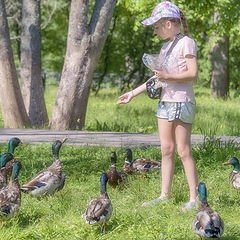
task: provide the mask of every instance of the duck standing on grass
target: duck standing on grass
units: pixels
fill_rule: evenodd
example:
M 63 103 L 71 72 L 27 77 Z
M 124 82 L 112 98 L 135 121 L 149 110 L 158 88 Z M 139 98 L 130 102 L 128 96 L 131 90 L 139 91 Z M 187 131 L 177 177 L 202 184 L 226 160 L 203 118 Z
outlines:
M 62 171 L 61 163 L 59 159 L 59 152 L 62 145 L 66 140 L 66 138 L 62 141 L 58 140 L 53 143 L 52 147 L 53 157 L 53 161 L 52 165 L 45 170 L 44 170 L 40 172 L 31 180 L 27 183 L 22 186 L 21 189 L 23 192 L 30 193 L 31 195 L 39 197 L 48 195 L 52 195 L 57 191 L 61 190 L 64 186 L 65 182 L 65 175 Z
M 195 231 L 195 233 L 199 235 L 200 237 L 209 238 L 218 238 L 223 234 L 224 230 L 224 225 L 223 220 L 222 220 L 217 212 L 212 210 L 209 205 L 207 201 L 207 192 L 206 185 L 203 183 L 199 183 L 198 187 L 198 191 L 200 203 L 200 207 L 199 207 L 197 215 L 193 223 L 193 227 Z
M 235 157 L 233 157 L 228 160 L 228 161 L 223 164 L 226 165 L 231 165 L 233 166 L 233 170 L 230 175 L 229 180 L 230 178 L 230 182 L 234 188 L 240 190 L 240 165 L 239 160 Z
M 112 164 L 110 169 L 108 173 L 107 174 L 108 180 L 108 184 L 114 188 L 116 188 L 119 184 L 124 183 L 126 183 L 128 181 L 128 177 L 127 177 L 126 173 L 117 171 L 116 168 L 117 157 L 116 152 L 111 152 L 110 157 L 110 159 Z
M 0 189 L 1 189 L 7 185 L 7 172 L 6 165 L 9 161 L 10 162 L 14 161 L 14 158 L 12 153 L 4 153 L 6 154 L 1 154 L 0 157 Z
M 146 158 L 140 158 L 133 160 L 132 154 L 132 150 L 130 149 L 126 149 L 126 159 L 123 168 L 126 173 L 130 174 L 134 173 L 149 172 L 157 170 L 159 170 L 161 166 L 161 163 L 158 161 L 152 159 Z
M 106 173 L 102 173 L 100 180 L 100 188 L 101 196 L 97 198 L 90 201 L 86 211 L 83 215 L 84 220 L 85 218 L 86 223 L 92 225 L 104 223 L 110 219 L 112 212 L 112 206 L 111 201 L 107 193 L 106 186 L 108 179 L 107 175 Z
M 21 202 L 21 197 L 20 186 L 18 180 L 18 176 L 21 168 L 21 164 L 18 160 L 13 163 L 12 170 L 12 176 L 10 181 L 8 185 L 0 190 L 0 218 L 3 220 L 7 220 L 13 217 L 15 213 L 19 210 Z

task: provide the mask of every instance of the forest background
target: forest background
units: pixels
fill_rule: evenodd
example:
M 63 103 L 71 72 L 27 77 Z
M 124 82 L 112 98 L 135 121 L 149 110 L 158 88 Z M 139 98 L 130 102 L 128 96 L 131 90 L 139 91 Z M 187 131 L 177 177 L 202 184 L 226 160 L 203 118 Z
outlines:
M 163 41 L 153 35 L 152 27 L 145 27 L 140 24 L 143 19 L 150 15 L 152 8 L 158 1 L 131 0 L 109 1 L 85 1 L 86 5 L 80 0 L 69 1 L 65 0 L 51 1 L 42 0 L 35 9 L 34 13 L 40 27 L 38 31 L 39 37 L 38 41 L 30 42 L 28 46 L 36 45 L 36 49 L 40 52 L 40 63 L 33 62 L 41 67 L 41 80 L 35 86 L 38 90 L 42 83 L 47 89 L 52 82 L 57 86 L 61 79 L 62 85 L 59 91 L 66 86 L 71 87 L 74 76 L 63 76 L 67 69 L 64 64 L 70 54 L 66 47 L 71 44 L 67 42 L 71 34 L 71 24 L 79 27 L 84 26 L 81 21 L 81 13 L 89 27 L 95 18 L 99 22 L 101 10 L 108 2 L 116 7 L 108 7 L 110 17 L 101 25 L 109 31 L 105 33 L 105 38 L 100 39 L 93 48 L 99 48 L 98 57 L 86 56 L 94 59 L 90 72 L 95 72 L 86 76 L 78 75 L 79 81 L 73 95 L 85 95 L 77 97 L 74 103 L 69 104 L 69 108 L 83 109 L 81 113 L 76 110 L 68 114 L 70 119 L 68 123 L 63 123 L 64 114 L 53 110 L 52 118 L 58 114 L 58 125 L 56 119 L 50 119 L 50 127 L 54 129 L 83 129 L 85 125 L 85 118 L 90 89 L 95 96 L 106 87 L 120 89 L 119 93 L 143 83 L 151 74 L 142 63 L 142 54 L 147 53 L 158 53 Z M 199 76 L 195 87 L 210 89 L 212 98 L 221 98 L 224 102 L 230 99 L 238 99 L 240 95 L 239 66 L 240 61 L 239 18 L 238 0 L 221 0 L 215 1 L 211 0 L 193 1 L 176 0 L 175 2 L 185 14 L 189 24 L 190 36 L 196 40 L 198 48 Z M 6 1 L 6 10 L 15 64 L 18 70 L 23 99 L 26 94 L 25 88 L 34 88 L 30 79 L 29 84 L 24 83 L 24 78 L 29 78 L 36 79 L 37 74 L 29 73 L 24 75 L 24 68 L 26 68 L 28 55 L 23 53 L 28 49 L 24 44 L 27 38 L 23 39 L 25 29 L 30 29 L 29 21 L 26 6 L 29 0 L 15 2 Z M 27 102 L 24 98 L 26 111 L 30 121 L 23 120 L 22 126 L 29 126 L 29 122 L 34 127 L 46 127 L 49 123 L 48 117 L 44 116 L 45 101 L 41 101 L 42 109 L 34 109 L 31 98 Z M 35 119 L 30 115 L 34 110 L 38 113 L 43 112 L 43 119 Z M 3 117 L 5 127 L 16 127 L 16 126 Z M 57 96 L 55 110 L 60 106 L 58 100 L 62 96 L 71 95 L 65 92 L 65 95 Z M 82 36 L 76 34 L 75 40 L 81 43 Z M 76 61 L 75 67 L 80 65 L 75 58 L 68 61 Z M 2 110 L 7 101 L 2 101 Z M 80 9 L 84 9 L 85 6 L 87 10 L 82 13 Z M 88 78 L 85 85 L 82 79 Z M 88 49 L 84 48 L 80 55 Z M 77 20 L 82 24 L 78 26 Z M 7 113 L 11 112 L 8 107 Z M 74 8 L 79 10 L 74 12 Z M 30 95 L 38 95 L 33 93 Z M 67 83 L 66 78 L 69 78 Z

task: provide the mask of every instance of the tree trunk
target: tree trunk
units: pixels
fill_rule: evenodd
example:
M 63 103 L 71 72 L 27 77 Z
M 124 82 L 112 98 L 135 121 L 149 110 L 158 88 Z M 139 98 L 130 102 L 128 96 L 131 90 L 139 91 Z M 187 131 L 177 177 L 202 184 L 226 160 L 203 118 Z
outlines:
M 40 16 L 40 0 L 22 0 L 22 23 L 21 46 L 21 71 L 22 89 L 22 93 L 27 112 L 29 116 L 31 122 L 35 127 L 40 127 L 48 123 L 48 118 L 44 99 L 44 95 L 42 79 L 41 74 L 41 39 Z
M 87 24 L 88 0 L 72 0 L 70 13 L 69 26 L 66 55 L 62 73 L 61 80 L 53 113 L 52 118 L 51 128 L 59 130 L 72 129 L 82 129 L 84 125 L 89 92 L 94 71 L 104 45 L 115 5 L 117 0 L 96 0 L 91 19 L 89 24 Z
M 20 128 L 29 126 L 30 124 L 23 101 L 19 84 L 18 82 L 16 68 L 14 63 L 13 54 L 10 41 L 9 31 L 5 7 L 4 0 L 0 0 L 0 81 L 1 89 L 0 87 L 1 105 L 5 127 L 14 128 Z
M 220 39 L 216 44 L 213 49 L 212 54 L 212 63 L 213 71 L 212 69 L 211 88 L 212 96 L 218 98 L 227 98 L 229 93 L 229 38 L 230 37 L 226 36 Z

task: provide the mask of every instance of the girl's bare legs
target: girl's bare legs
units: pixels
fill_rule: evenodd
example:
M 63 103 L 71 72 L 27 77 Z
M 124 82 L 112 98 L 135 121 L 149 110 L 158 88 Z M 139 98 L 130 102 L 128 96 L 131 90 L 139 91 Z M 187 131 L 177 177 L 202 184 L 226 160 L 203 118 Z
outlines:
M 191 147 L 191 131 L 192 125 L 187 123 L 183 123 L 183 122 L 179 120 L 174 120 L 175 126 L 175 137 L 178 155 L 179 155 L 182 161 L 187 179 L 189 187 L 190 193 L 190 202 L 194 202 L 196 201 L 197 193 L 197 189 L 198 179 L 195 161 L 194 160 L 192 156 Z
M 159 117 L 158 122 L 158 127 L 160 139 L 161 147 L 162 158 L 161 173 L 161 193 L 160 197 L 163 198 L 169 198 L 171 193 L 171 187 L 173 178 L 174 170 L 174 161 L 175 143 L 174 126 L 174 122 L 170 122 L 166 119 L 160 119 Z
M 143 206 L 146 206 L 156 204 L 163 200 L 170 198 L 171 188 L 174 171 L 174 157 L 175 147 L 174 126 L 174 122 L 170 122 L 169 123 L 167 119 L 162 119 L 158 118 L 158 127 L 161 145 L 162 158 L 161 173 L 162 182 L 161 186 L 161 193 L 159 198 L 143 203 Z

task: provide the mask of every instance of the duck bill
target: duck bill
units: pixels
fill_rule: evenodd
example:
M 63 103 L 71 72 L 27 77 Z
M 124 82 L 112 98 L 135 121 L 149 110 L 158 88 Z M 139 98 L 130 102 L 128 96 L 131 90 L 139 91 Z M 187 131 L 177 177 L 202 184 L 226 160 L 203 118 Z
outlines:
M 228 162 L 223 163 L 223 165 L 229 165 L 231 164 L 227 161 Z
M 62 144 L 67 141 L 68 137 L 64 137 L 66 138 L 63 138 L 61 142 L 62 142 Z

